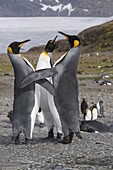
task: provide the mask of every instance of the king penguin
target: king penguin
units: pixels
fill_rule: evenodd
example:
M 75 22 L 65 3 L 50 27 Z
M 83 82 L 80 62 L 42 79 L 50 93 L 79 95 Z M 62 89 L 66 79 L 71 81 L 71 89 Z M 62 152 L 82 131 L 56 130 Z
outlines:
M 63 135 L 64 135 L 62 140 L 58 141 L 64 144 L 68 144 L 71 143 L 73 138 L 74 134 L 75 133 L 77 137 L 82 138 L 81 133 L 80 135 L 79 118 L 79 110 L 78 91 L 78 86 L 77 75 L 76 75 L 78 63 L 80 57 L 81 45 L 79 37 L 78 37 L 74 35 L 69 35 L 62 32 L 58 32 L 63 35 L 64 35 L 69 42 L 71 46 L 70 50 L 66 53 L 58 60 L 57 61 L 49 71 L 50 73 L 51 71 L 51 75 L 53 78 L 53 82 L 55 93 L 54 98 L 54 102 L 59 114 L 62 126 Z M 32 83 L 37 81 L 37 76 L 36 78 L 37 72 L 34 72 L 29 78 L 29 76 L 25 79 L 24 79 L 23 83 L 25 86 Z M 53 71 L 53 76 L 52 74 Z
M 64 134 L 63 140 L 60 141 L 61 143 L 66 144 L 71 143 L 73 138 L 74 134 L 75 133 L 77 137 L 82 138 L 80 133 L 79 122 L 79 110 L 78 91 L 78 86 L 77 75 L 76 75 L 78 63 L 80 56 L 81 45 L 79 37 L 78 37 L 74 35 L 69 35 L 59 31 L 59 33 L 63 35 L 69 42 L 71 47 L 70 50 L 57 61 L 54 66 L 56 69 L 58 73 L 55 75 L 54 76 L 53 81 L 54 79 L 53 85 L 54 83 L 55 93 L 56 94 L 54 97 L 55 104 L 60 116 L 61 121 L 62 125 L 63 134 Z
M 81 112 L 83 115 L 84 120 L 85 118 L 87 108 L 88 110 L 88 105 L 86 99 L 84 97 L 81 103 Z
M 20 50 L 21 46 L 22 46 L 30 40 L 24 40 L 26 41 L 18 42 L 14 42 L 9 45 L 7 51 L 9 57 L 13 67 L 14 71 L 15 80 L 14 81 L 14 94 L 13 111 L 12 130 L 12 141 L 14 141 L 17 145 L 19 142 L 19 136 L 22 131 L 25 135 L 25 143 L 27 144 L 31 142 L 32 140 L 32 135 L 34 127 L 36 116 L 37 110 L 39 110 L 39 107 L 37 99 L 35 95 L 35 84 L 32 84 L 22 89 L 19 87 L 22 80 L 28 75 L 33 72 L 34 72 L 34 69 L 29 61 L 20 54 Z M 50 85 L 50 92 L 53 94 L 54 94 L 54 89 L 46 79 L 43 79 L 39 80 L 41 76 L 43 77 L 42 73 L 39 70 L 39 78 L 37 82 L 38 83 L 42 85 L 42 86 L 48 89 Z M 45 77 L 46 71 L 45 73 L 43 72 Z
M 62 136 L 62 130 L 60 118 L 58 112 L 56 108 L 53 99 L 51 103 L 50 104 L 50 99 L 51 95 L 47 90 L 37 84 L 37 93 L 39 93 L 39 92 L 41 93 L 36 95 L 40 98 L 38 99 L 40 102 L 40 106 L 42 110 L 44 117 L 44 118 L 48 133 L 48 137 L 45 139 L 50 139 L 54 138 L 54 127 L 55 127 L 57 134 L 57 139 L 61 138 Z M 48 68 L 51 68 L 53 66 L 53 62 L 52 53 L 54 50 L 56 45 L 56 41 L 57 35 L 53 40 L 49 40 L 45 46 L 45 47 L 42 53 L 40 54 L 36 68 L 36 70 Z M 52 83 L 52 79 L 51 78 L 47 79 Z

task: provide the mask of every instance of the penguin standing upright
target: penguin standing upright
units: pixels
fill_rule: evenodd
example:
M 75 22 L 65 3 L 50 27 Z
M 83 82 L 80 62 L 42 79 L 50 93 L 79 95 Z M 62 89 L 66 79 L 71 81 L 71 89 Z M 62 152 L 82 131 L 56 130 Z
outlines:
M 84 117 L 84 120 L 89 121 L 87 120 L 92 120 L 92 111 L 90 109 L 86 109 L 86 113 Z
M 88 110 L 88 105 L 86 99 L 84 97 L 81 103 L 81 112 L 83 115 L 84 120 L 85 118 L 87 108 Z
M 98 113 L 98 117 L 105 117 L 104 113 L 104 109 L 103 100 L 99 100 L 99 103 L 98 101 L 96 105 Z
M 92 120 L 96 120 L 98 117 L 98 113 L 97 109 L 96 104 L 94 104 L 92 110 Z
M 90 108 L 86 109 L 86 111 L 85 118 L 83 119 L 88 120 L 96 120 L 98 116 L 98 112 L 97 109 L 96 104 L 93 104 Z
M 19 136 L 21 132 L 24 132 L 25 136 L 25 143 L 29 143 L 31 142 L 34 125 L 37 111 L 39 108 L 38 102 L 36 97 L 35 94 L 35 84 L 32 84 L 22 89 L 19 86 L 22 80 L 28 75 L 32 72 L 34 71 L 34 69 L 28 60 L 25 58 L 20 54 L 20 50 L 21 46 L 31 40 L 24 40 L 26 41 L 18 42 L 14 42 L 9 45 L 7 51 L 9 57 L 13 67 L 14 71 L 15 78 L 14 83 L 14 96 L 13 109 L 12 128 L 13 133 L 12 136 L 12 141 L 16 142 L 14 143 L 19 143 Z M 48 81 L 45 79 L 41 79 L 36 82 L 42 85 L 46 88 L 49 89 Z M 50 91 L 53 95 L 54 91 L 54 90 L 52 86 L 50 86 Z M 42 73 L 39 70 L 39 80 L 41 76 L 43 77 Z M 45 76 L 45 72 L 43 72 L 44 74 Z
M 59 114 L 62 126 L 63 135 L 63 140 L 58 141 L 62 143 L 64 144 L 68 144 L 71 143 L 73 138 L 74 134 L 75 133 L 77 137 L 82 138 L 80 133 L 79 120 L 79 110 L 78 91 L 78 85 L 76 73 L 77 71 L 78 61 L 79 61 L 81 45 L 80 40 L 77 36 L 73 35 L 68 35 L 62 32 L 58 32 L 61 34 L 65 36 L 68 40 L 71 46 L 71 49 L 58 60 L 53 67 L 49 69 L 49 74 L 51 71 L 51 75 L 53 76 L 53 83 L 55 91 L 54 100 L 55 104 Z M 22 83 L 25 86 L 32 83 L 37 81 L 37 72 L 33 73 L 32 73 L 30 77 L 29 76 L 24 79 Z
M 61 34 L 68 40 L 71 46 L 71 49 L 57 62 L 56 63 L 54 67 L 55 67 L 58 73 L 54 76 L 54 82 L 53 82 L 55 90 L 55 94 L 54 98 L 55 104 L 59 113 L 62 125 L 62 129 L 64 134 L 63 140 L 60 141 L 61 143 L 66 144 L 71 143 L 74 135 L 74 133 L 78 136 L 76 137 L 82 138 L 80 134 L 79 123 L 79 110 L 78 91 L 78 83 L 76 74 L 77 70 L 78 63 L 80 55 L 80 48 L 81 50 L 80 44 L 81 46 L 80 40 L 77 36 L 73 35 L 68 35 L 62 32 L 58 32 Z
M 53 129 L 55 125 L 57 136 L 58 139 L 62 137 L 62 131 L 61 122 L 59 116 L 59 115 L 55 106 L 54 102 L 53 100 L 50 104 L 49 98 L 50 100 L 51 95 L 47 90 L 42 87 L 38 85 L 36 85 L 37 91 L 38 94 L 39 92 L 41 93 L 36 95 L 40 98 L 38 99 L 40 102 L 40 106 L 42 110 L 44 117 L 45 122 L 48 132 L 48 137 L 45 139 L 49 139 L 54 138 L 54 133 Z M 55 48 L 56 44 L 56 40 L 57 36 L 52 40 L 49 40 L 46 45 L 43 51 L 39 57 L 38 62 L 36 68 L 36 70 L 47 68 L 51 68 L 53 66 L 53 62 L 52 53 Z M 49 78 L 49 81 L 52 82 L 51 78 Z

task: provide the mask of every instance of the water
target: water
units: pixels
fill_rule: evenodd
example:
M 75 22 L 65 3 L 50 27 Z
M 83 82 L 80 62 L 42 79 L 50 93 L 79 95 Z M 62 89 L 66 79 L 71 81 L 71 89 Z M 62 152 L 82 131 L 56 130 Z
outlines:
M 24 18 L 0 18 L 0 53 L 6 53 L 7 51 L 7 47 L 11 42 L 16 41 L 21 41 L 27 39 L 31 39 L 31 41 L 25 45 L 23 47 L 23 51 L 27 51 L 29 49 L 34 46 L 38 46 L 46 43 L 49 39 L 53 39 L 58 33 L 58 31 L 62 31 L 66 33 L 73 34 L 77 34 L 83 30 L 89 27 L 104 23 L 112 19 L 113 18 L 99 18 L 71 17 L 30 17 L 26 18 L 22 17 Z M 60 34 L 59 36 L 59 39 L 63 38 Z

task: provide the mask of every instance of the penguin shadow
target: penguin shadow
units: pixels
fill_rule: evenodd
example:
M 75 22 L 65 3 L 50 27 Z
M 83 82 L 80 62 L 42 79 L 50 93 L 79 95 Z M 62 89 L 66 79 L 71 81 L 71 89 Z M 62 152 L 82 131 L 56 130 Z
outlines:
M 12 137 L 11 136 L 3 135 L 1 133 L 0 138 L 0 145 L 9 146 L 7 145 L 28 145 L 28 146 L 32 145 L 36 145 L 42 143 L 40 144 L 44 144 L 48 143 L 46 144 L 52 143 L 50 144 L 54 143 L 52 144 L 58 144 L 58 139 L 57 138 L 49 139 L 46 137 L 34 137 L 31 142 L 30 144 L 26 144 L 25 141 L 24 134 L 22 133 L 21 135 L 20 133 L 19 142 L 20 143 L 16 144 L 14 141 L 13 143 L 11 139 Z
M 23 131 L 20 135 L 19 140 L 19 144 L 14 144 L 16 143 L 11 141 L 11 136 L 3 135 L 1 133 L 0 138 L 0 145 L 8 146 L 9 145 L 34 145 L 42 143 L 44 144 L 45 143 L 56 143 L 54 144 L 58 143 L 57 139 L 56 138 L 48 139 L 48 137 L 41 137 L 35 136 L 38 134 L 35 134 L 34 138 L 33 138 L 31 143 L 30 144 L 26 144 L 25 141 L 25 137 Z M 11 130 L 12 126 L 12 124 L 11 120 L 7 118 L 8 116 L 6 118 L 0 121 L 0 128 L 7 129 L 7 130 Z M 45 129 L 45 124 L 39 124 L 36 120 L 35 127 L 41 129 L 38 131 L 43 130 L 44 127 Z
M 49 143 L 57 144 L 59 142 L 55 139 L 50 139 L 50 140 L 43 138 L 35 138 L 31 140 L 33 141 L 29 144 L 26 144 L 24 140 L 24 139 L 21 138 L 19 143 L 17 144 L 11 141 L 11 136 L 8 136 L 0 135 L 0 145 L 8 146 L 11 145 L 16 145 L 14 146 L 18 145 L 22 146 L 20 145 L 32 146 L 30 145 L 44 144 L 48 144 L 46 143 L 50 144 Z
M 17 144 L 13 141 L 13 143 L 11 139 L 12 137 L 13 136 L 2 135 L 1 133 L 0 138 L 0 145 L 9 146 L 7 145 L 29 145 L 27 146 L 34 145 L 42 143 L 40 144 L 44 144 L 49 143 L 47 144 L 51 143 L 56 144 L 58 143 L 58 140 L 56 138 L 50 139 L 42 137 L 34 137 L 31 142 L 32 143 L 26 144 L 25 142 L 25 138 L 23 133 L 21 133 L 19 139 L 19 143 Z
M 43 143 L 43 144 L 48 143 L 49 144 L 50 143 L 57 144 L 58 143 L 58 139 L 57 138 L 49 139 L 47 138 L 49 137 L 41 137 L 37 138 L 34 138 L 32 142 L 33 145 Z

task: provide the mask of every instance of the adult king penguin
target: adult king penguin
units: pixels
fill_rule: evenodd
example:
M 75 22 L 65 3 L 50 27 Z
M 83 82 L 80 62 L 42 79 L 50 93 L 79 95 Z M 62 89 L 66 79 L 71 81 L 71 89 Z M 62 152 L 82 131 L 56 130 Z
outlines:
M 10 58 L 14 71 L 15 78 L 14 83 L 14 93 L 13 112 L 12 130 L 13 132 L 12 137 L 12 141 L 13 141 L 18 144 L 19 142 L 19 136 L 21 132 L 24 132 L 25 136 L 25 143 L 30 143 L 32 139 L 32 135 L 35 121 L 37 111 L 39 108 L 38 102 L 36 97 L 35 94 L 35 84 L 32 84 L 22 89 L 20 89 L 19 85 L 24 78 L 32 72 L 34 71 L 34 69 L 28 60 L 25 58 L 20 54 L 20 50 L 21 46 L 22 46 L 30 40 L 24 40 L 26 41 L 18 42 L 14 42 L 9 45 L 7 50 L 9 58 Z M 49 90 L 52 94 L 54 93 L 54 89 L 46 79 L 40 79 L 42 80 L 38 80 L 37 82 Z M 43 73 L 39 71 L 39 79 L 44 77 L 46 73 L 46 72 L 43 71 Z M 43 74 L 44 72 L 44 76 Z M 50 89 L 49 87 L 50 85 Z
M 54 133 L 53 129 L 55 125 L 57 136 L 58 139 L 62 137 L 62 130 L 60 118 L 54 103 L 54 101 L 53 99 L 51 103 L 49 102 L 51 95 L 47 90 L 42 87 L 38 85 L 36 85 L 37 91 L 38 94 L 40 90 L 40 94 L 38 95 L 37 93 L 37 95 L 40 99 L 40 106 L 43 112 L 45 122 L 48 132 L 48 137 L 45 139 L 49 139 L 54 138 Z M 53 62 L 52 53 L 55 48 L 56 44 L 56 40 L 57 36 L 52 40 L 49 40 L 46 45 L 43 51 L 39 57 L 38 62 L 36 68 L 36 70 L 48 68 L 51 68 L 53 66 Z M 49 80 L 52 84 L 52 78 L 49 78 Z
M 51 76 L 53 71 L 53 83 L 55 91 L 54 100 L 55 104 L 59 114 L 62 126 L 63 134 L 64 134 L 63 138 L 60 142 L 64 144 L 68 144 L 71 143 L 73 138 L 74 134 L 75 133 L 77 137 L 82 138 L 80 133 L 79 120 L 79 111 L 78 92 L 78 85 L 76 73 L 77 71 L 78 61 L 79 61 L 81 45 L 80 40 L 77 36 L 73 35 L 68 35 L 62 32 L 58 32 L 61 34 L 65 36 L 68 40 L 71 46 L 71 49 L 58 60 L 53 67 L 48 71 L 51 72 Z M 29 78 L 29 75 L 23 82 L 24 85 L 27 85 L 33 82 L 36 82 L 37 80 L 37 76 L 36 78 L 37 72 L 34 73 L 32 73 L 32 74 Z
M 56 76 L 55 74 L 53 81 L 54 79 L 53 85 L 54 83 L 55 93 L 56 94 L 54 97 L 55 104 L 59 113 L 62 125 L 62 129 L 64 134 L 63 140 L 60 141 L 61 143 L 66 144 L 71 143 L 73 138 L 74 134 L 75 133 L 77 137 L 82 138 L 80 134 L 79 121 L 79 111 L 78 92 L 78 86 L 77 77 L 76 75 L 78 63 L 80 55 L 80 48 L 81 50 L 80 44 L 81 46 L 80 40 L 77 36 L 73 35 L 68 35 L 64 33 L 59 31 L 59 33 L 63 35 L 69 42 L 71 46 L 71 49 L 56 62 L 54 67 L 56 68 L 57 72 Z

